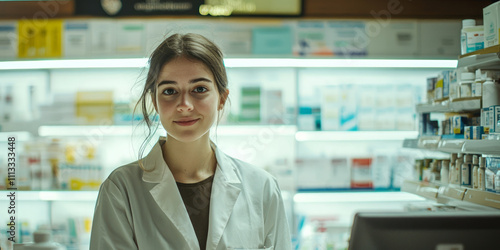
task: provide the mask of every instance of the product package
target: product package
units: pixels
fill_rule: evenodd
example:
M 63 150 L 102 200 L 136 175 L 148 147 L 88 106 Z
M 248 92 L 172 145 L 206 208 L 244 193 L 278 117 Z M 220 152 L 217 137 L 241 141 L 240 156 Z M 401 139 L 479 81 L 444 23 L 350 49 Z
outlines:
M 372 158 L 352 158 L 351 161 L 351 188 L 355 189 L 356 188 L 373 188 L 372 162 Z
M 483 9 L 484 34 L 484 47 L 490 47 L 499 44 L 500 36 L 500 2 L 498 1 L 488 6 Z
M 485 185 L 486 191 L 500 193 L 500 186 L 497 180 L 500 178 L 498 171 L 500 170 L 500 157 L 485 157 L 486 161 L 485 178 Z

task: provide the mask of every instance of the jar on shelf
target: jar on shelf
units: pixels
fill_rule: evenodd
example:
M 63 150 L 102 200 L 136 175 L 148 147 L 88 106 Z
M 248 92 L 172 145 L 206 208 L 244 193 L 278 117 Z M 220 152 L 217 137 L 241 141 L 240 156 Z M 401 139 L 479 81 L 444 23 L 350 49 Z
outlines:
M 475 74 L 470 72 L 462 72 L 461 75 L 460 87 L 459 98 L 467 98 L 472 97 L 472 84 L 474 83 L 475 79 Z

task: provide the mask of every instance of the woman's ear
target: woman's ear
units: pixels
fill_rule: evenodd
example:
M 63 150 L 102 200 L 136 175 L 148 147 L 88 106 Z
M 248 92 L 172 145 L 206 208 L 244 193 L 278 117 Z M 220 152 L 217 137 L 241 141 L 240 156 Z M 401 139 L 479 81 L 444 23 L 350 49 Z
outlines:
M 225 93 L 221 94 L 219 104 L 218 110 L 220 110 L 218 111 L 222 110 L 228 97 L 229 93 L 229 89 L 226 89 Z

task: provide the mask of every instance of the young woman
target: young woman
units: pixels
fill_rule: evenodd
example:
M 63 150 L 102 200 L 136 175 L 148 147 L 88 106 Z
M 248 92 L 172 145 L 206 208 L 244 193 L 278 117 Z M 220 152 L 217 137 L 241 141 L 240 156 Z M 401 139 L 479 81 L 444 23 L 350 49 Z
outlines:
M 147 156 L 113 171 L 100 187 L 93 222 L 90 249 L 120 250 L 139 249 L 172 249 L 176 250 L 191 249 L 208 249 L 212 250 L 233 249 L 291 249 L 291 241 L 280 190 L 275 179 L 265 171 L 224 154 L 209 138 L 209 130 L 218 119 L 228 97 L 227 78 L 222 54 L 218 47 L 203 36 L 195 34 L 174 34 L 161 43 L 152 54 L 149 60 L 150 66 L 142 95 L 139 101 L 151 135 L 152 121 L 147 118 L 154 112 L 158 113 L 161 124 L 167 132 L 166 137 L 161 137 Z M 146 111 L 151 101 L 155 110 Z

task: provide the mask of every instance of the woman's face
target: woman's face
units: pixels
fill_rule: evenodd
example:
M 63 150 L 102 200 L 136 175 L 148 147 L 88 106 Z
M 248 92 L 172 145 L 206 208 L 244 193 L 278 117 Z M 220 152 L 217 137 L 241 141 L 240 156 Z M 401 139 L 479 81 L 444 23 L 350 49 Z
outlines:
M 222 108 L 223 102 L 219 96 L 213 74 L 202 62 L 194 59 L 188 59 L 184 57 L 179 57 L 163 65 L 159 74 L 156 86 L 156 103 L 154 103 L 155 108 L 159 115 L 160 120 L 168 135 L 179 141 L 186 142 L 191 142 L 196 140 L 207 134 L 210 128 L 216 119 L 218 109 Z

